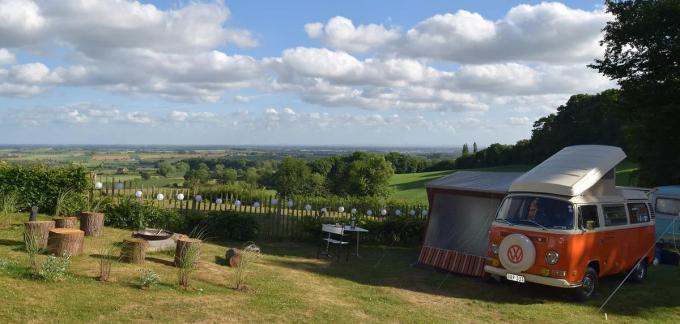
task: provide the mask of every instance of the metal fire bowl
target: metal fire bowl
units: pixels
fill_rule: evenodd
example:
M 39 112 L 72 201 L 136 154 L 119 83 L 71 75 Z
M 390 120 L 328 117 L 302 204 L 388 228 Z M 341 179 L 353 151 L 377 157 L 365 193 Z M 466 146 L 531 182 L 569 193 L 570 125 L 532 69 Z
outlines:
M 141 238 L 148 241 L 152 241 L 165 240 L 171 238 L 174 233 L 170 232 L 166 230 L 158 229 L 151 229 L 147 228 L 147 229 L 140 231 L 134 231 L 132 236 L 136 238 Z

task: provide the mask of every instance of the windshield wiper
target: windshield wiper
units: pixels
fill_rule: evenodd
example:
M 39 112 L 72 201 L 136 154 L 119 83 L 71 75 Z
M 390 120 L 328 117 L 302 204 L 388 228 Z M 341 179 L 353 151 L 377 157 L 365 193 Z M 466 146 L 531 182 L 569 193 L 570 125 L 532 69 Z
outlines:
M 499 218 L 501 219 L 496 219 L 496 221 L 501 221 L 511 226 L 514 226 L 514 224 L 505 219 Z
M 540 227 L 544 230 L 547 230 L 548 228 L 544 226 L 533 220 L 529 219 L 526 219 L 522 221 L 524 221 L 529 222 L 536 225 Z

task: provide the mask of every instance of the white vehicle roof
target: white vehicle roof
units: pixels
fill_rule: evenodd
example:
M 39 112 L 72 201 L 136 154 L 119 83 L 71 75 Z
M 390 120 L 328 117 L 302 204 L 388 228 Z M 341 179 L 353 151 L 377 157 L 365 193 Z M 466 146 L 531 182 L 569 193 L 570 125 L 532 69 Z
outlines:
M 505 195 L 513 181 L 523 174 L 519 172 L 494 172 L 472 171 L 458 171 L 450 175 L 431 181 L 426 184 L 426 188 L 443 189 L 449 190 L 470 191 Z
M 546 193 L 572 197 L 581 195 L 599 182 L 606 174 L 614 169 L 618 163 L 625 159 L 626 155 L 619 147 L 600 145 L 578 145 L 564 148 L 543 162 L 515 180 L 510 187 L 509 192 L 523 192 Z M 613 190 L 614 185 L 612 180 L 611 186 Z

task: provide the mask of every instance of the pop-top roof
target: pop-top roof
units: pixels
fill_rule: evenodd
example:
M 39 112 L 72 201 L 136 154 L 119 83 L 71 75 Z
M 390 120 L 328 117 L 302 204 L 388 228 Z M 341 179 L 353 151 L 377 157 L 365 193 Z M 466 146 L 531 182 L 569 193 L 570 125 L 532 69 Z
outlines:
M 474 191 L 488 193 L 499 194 L 503 195 L 507 193 L 511 184 L 523 173 L 509 172 L 491 172 L 469 171 L 458 171 L 450 175 L 431 181 L 426 184 L 426 188 L 444 189 L 466 191 Z
M 564 148 L 514 181 L 510 187 L 510 192 L 525 192 L 548 193 L 565 196 L 577 196 L 589 189 L 626 157 L 625 153 L 618 147 L 599 145 L 579 145 Z

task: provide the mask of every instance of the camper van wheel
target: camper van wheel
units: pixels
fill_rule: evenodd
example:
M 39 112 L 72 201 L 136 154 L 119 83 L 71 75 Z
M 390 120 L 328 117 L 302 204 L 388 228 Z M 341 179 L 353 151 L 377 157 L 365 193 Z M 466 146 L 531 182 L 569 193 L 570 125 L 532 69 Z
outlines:
M 582 281 L 582 285 L 579 287 L 574 289 L 576 299 L 580 301 L 584 301 L 590 299 L 594 294 L 597 288 L 598 284 L 598 276 L 596 270 L 591 267 L 588 267 L 585 273 Z
M 638 262 L 633 270 L 633 272 L 630 277 L 630 281 L 637 283 L 643 282 L 647 275 L 647 263 L 646 259 L 643 259 Z

